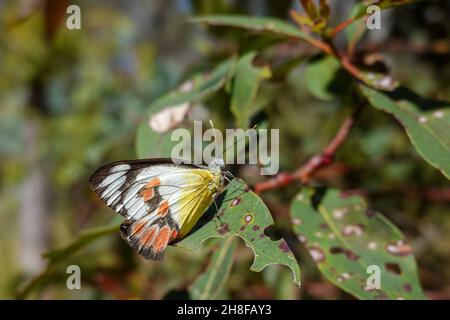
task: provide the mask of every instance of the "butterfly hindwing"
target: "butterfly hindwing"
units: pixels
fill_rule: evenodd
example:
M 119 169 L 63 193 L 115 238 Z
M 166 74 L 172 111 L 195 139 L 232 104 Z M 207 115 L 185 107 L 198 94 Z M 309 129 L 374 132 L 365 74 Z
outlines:
M 130 220 L 126 220 L 121 224 L 120 229 L 122 237 L 137 251 L 147 259 L 158 260 L 162 260 L 164 253 L 164 251 L 169 242 L 177 238 L 179 226 L 173 221 L 169 215 L 164 217 L 157 218 L 152 221 L 153 216 L 149 214 L 136 221 Z
M 115 162 L 102 167 L 93 174 L 90 180 L 91 187 L 108 206 L 126 218 L 120 227 L 122 236 L 130 245 L 146 258 L 156 260 L 161 260 L 167 244 L 176 239 L 181 233 L 189 230 L 212 200 L 212 194 L 208 187 L 212 176 L 209 171 L 190 164 L 175 165 L 170 160 L 160 159 L 138 160 Z

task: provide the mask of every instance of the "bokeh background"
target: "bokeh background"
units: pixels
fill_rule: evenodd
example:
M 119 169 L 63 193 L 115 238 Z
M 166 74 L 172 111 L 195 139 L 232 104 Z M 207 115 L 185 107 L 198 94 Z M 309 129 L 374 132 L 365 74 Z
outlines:
M 97 199 L 88 187 L 88 178 L 97 167 L 109 161 L 136 158 L 136 130 L 141 122 L 147 120 L 147 106 L 159 96 L 178 85 L 196 71 L 208 70 L 226 57 L 244 50 L 254 39 L 241 31 L 227 28 L 209 29 L 186 21 L 194 15 L 217 13 L 236 13 L 268 16 L 289 19 L 289 9 L 301 9 L 297 1 L 241 0 L 63 1 L 26 0 L 0 2 L 0 298 L 79 299 L 156 299 L 185 296 L 187 287 L 205 267 L 209 251 L 207 246 L 193 254 L 169 247 L 164 263 L 147 262 L 130 249 L 117 232 L 99 239 L 48 272 L 42 253 L 70 242 L 85 230 L 110 224 L 117 217 Z M 345 189 L 360 189 L 368 198 L 371 205 L 381 211 L 403 231 L 412 244 L 424 290 L 431 298 L 450 298 L 450 187 L 445 177 L 419 157 L 399 124 L 386 114 L 367 108 L 348 140 L 339 152 L 336 164 L 319 176 L 323 183 Z M 446 1 L 422 1 L 422 2 L 382 12 L 382 30 L 367 33 L 361 46 L 384 55 L 395 77 L 420 95 L 450 101 L 450 3 Z M 317 99 L 308 90 L 303 66 L 299 63 L 282 82 L 275 79 L 264 89 L 277 91 L 276 98 L 263 110 L 272 128 L 280 128 L 281 170 L 293 170 L 326 144 L 350 109 L 345 100 L 345 88 L 341 89 L 339 98 L 324 102 Z M 240 242 L 229 280 L 218 297 L 241 299 L 335 299 L 352 297 L 323 279 L 302 246 L 294 249 L 303 257 L 301 262 L 303 285 L 301 289 L 293 285 L 289 269 L 272 266 L 260 273 L 249 271 L 253 253 Z M 276 220 L 275 236 L 289 234 L 288 209 L 290 200 L 299 187 L 294 185 L 262 196 Z M 220 93 L 203 103 L 202 110 L 209 113 L 219 128 L 233 127 L 233 119 L 227 107 L 228 99 Z M 274 47 L 273 55 L 309 59 L 315 51 L 306 45 Z M 65 27 L 66 9 L 70 3 L 81 6 L 82 30 L 69 30 Z M 82 271 L 82 290 L 67 290 L 66 285 L 66 265 L 78 264 Z M 344 21 L 355 1 L 332 1 L 332 22 Z M 233 169 L 250 183 L 262 180 L 250 166 Z M 23 293 L 30 281 L 46 272 L 47 276 Z

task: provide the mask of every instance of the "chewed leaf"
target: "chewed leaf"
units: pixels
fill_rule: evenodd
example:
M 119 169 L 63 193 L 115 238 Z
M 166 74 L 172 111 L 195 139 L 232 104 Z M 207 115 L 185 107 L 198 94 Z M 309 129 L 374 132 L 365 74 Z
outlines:
M 297 235 L 300 242 L 305 245 L 317 266 L 327 279 L 344 290 L 361 299 L 425 299 L 420 285 L 416 265 L 411 248 L 400 231 L 382 215 L 368 209 L 364 199 L 359 196 L 351 196 L 334 189 L 328 190 L 324 189 L 306 188 L 296 196 L 291 205 L 291 217 L 294 231 Z M 371 275 L 377 276 L 375 270 L 379 271 L 379 287 Z
M 175 245 L 192 251 L 198 249 L 205 240 L 216 237 L 225 238 L 231 236 L 237 236 L 243 239 L 246 245 L 252 249 L 255 257 L 252 265 L 251 270 L 259 272 L 267 266 L 273 264 L 281 264 L 287 266 L 292 270 L 294 277 L 294 282 L 300 286 L 300 268 L 293 254 L 284 239 L 276 241 L 272 240 L 264 234 L 265 229 L 274 223 L 271 214 L 260 198 L 254 193 L 240 180 L 234 179 L 225 189 L 221 196 L 217 200 L 220 206 L 218 213 L 214 205 L 210 209 L 204 216 L 204 221 L 199 223 L 197 227 L 184 239 Z
M 433 166 L 440 170 L 450 180 L 450 102 L 434 101 L 420 97 L 405 88 L 400 88 L 390 94 L 378 91 L 362 85 L 360 87 L 362 92 L 368 100 L 370 104 L 376 108 L 392 114 L 402 125 L 407 133 L 412 143 L 422 157 Z

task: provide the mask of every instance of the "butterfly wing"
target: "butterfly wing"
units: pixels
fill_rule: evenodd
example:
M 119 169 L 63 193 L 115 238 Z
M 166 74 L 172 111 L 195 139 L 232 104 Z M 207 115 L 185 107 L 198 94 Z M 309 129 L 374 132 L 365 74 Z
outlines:
M 211 203 L 216 190 L 213 186 L 216 178 L 208 169 L 203 169 L 190 164 L 173 164 L 170 160 L 160 159 L 136 160 L 115 162 L 102 167 L 93 174 L 90 179 L 90 185 L 94 192 L 111 208 L 126 218 L 120 228 L 122 237 L 142 255 L 148 259 L 161 260 L 165 249 L 168 243 L 187 234 Z

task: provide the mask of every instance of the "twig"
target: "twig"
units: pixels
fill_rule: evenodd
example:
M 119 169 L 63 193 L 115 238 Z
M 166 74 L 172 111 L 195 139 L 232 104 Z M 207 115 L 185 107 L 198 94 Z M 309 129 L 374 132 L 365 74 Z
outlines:
M 257 193 L 261 193 L 272 189 L 276 189 L 287 185 L 295 181 L 299 181 L 305 184 L 309 182 L 310 179 L 317 170 L 333 163 L 335 154 L 339 148 L 348 136 L 350 131 L 354 125 L 366 103 L 366 100 L 363 103 L 359 104 L 352 114 L 352 115 L 346 118 L 333 138 L 320 154 L 317 154 L 312 157 L 302 166 L 293 172 L 289 173 L 283 172 L 268 180 L 254 185 L 253 190 Z
M 331 38 L 334 38 L 337 34 L 338 33 L 347 27 L 355 21 L 355 19 L 353 18 L 349 18 L 348 20 L 344 21 L 335 27 L 331 35 Z

